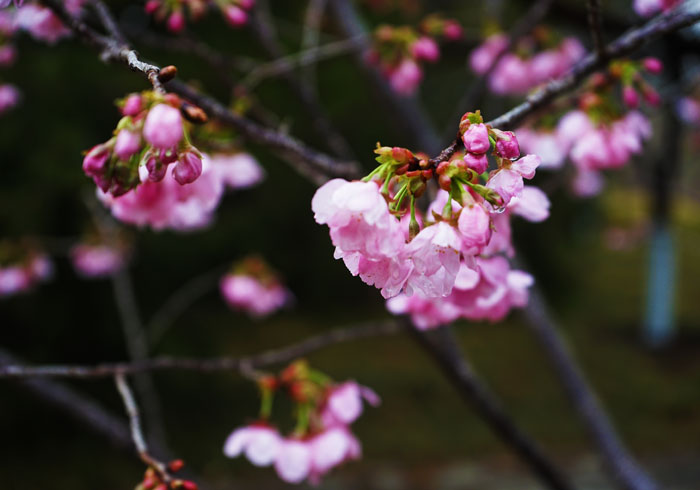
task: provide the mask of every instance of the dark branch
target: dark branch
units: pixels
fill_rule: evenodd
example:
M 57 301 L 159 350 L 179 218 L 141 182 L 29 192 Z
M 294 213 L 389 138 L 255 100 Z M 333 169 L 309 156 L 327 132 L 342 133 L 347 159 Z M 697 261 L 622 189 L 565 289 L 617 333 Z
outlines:
M 252 368 L 260 368 L 288 362 L 328 346 L 369 337 L 395 334 L 405 329 L 395 321 L 388 321 L 383 323 L 374 323 L 334 330 L 282 348 L 270 350 L 256 355 L 241 358 L 227 357 L 205 359 L 158 357 L 132 362 L 107 363 L 94 366 L 72 365 L 29 366 L 15 365 L 0 366 L 0 378 L 50 377 L 89 378 L 111 377 L 117 374 L 132 374 L 153 371 L 177 370 L 194 371 L 204 373 L 223 371 L 245 372 Z
M 603 37 L 600 0 L 587 0 L 587 16 L 594 47 L 594 51 L 600 59 L 605 59 L 607 56 Z
M 494 395 L 477 375 L 462 353 L 449 326 L 444 326 L 430 333 L 412 329 L 418 342 L 438 366 L 446 377 L 496 435 L 516 453 L 548 487 L 555 489 L 574 489 L 562 472 L 544 454 L 535 441 L 520 430 L 507 415 Z

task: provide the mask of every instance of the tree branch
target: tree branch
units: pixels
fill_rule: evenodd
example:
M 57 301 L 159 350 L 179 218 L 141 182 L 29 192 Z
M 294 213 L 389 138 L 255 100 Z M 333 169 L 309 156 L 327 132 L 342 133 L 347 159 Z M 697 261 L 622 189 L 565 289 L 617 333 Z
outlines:
M 316 336 L 288 346 L 263 352 L 256 355 L 238 358 L 232 357 L 208 358 L 209 359 L 157 357 L 131 362 L 106 363 L 93 366 L 79 365 L 56 365 L 36 366 L 14 365 L 0 366 L 0 378 L 53 377 L 80 378 L 93 378 L 110 377 L 116 374 L 133 374 L 152 371 L 166 371 L 170 370 L 191 371 L 206 373 L 222 371 L 231 371 L 244 372 L 252 368 L 260 368 L 288 362 L 328 346 L 369 337 L 395 334 L 404 330 L 404 326 L 394 321 L 387 321 L 382 323 L 370 323 L 357 326 L 338 329 Z
M 565 75 L 548 83 L 528 97 L 524 102 L 498 117 L 486 123 L 501 129 L 513 129 L 527 117 L 536 111 L 544 107 L 557 97 L 575 88 L 589 75 L 596 71 L 605 67 L 610 59 L 620 58 L 628 55 L 650 41 L 669 33 L 693 24 L 700 19 L 700 7 L 693 10 L 686 9 L 682 3 L 678 8 L 656 17 L 640 27 L 621 36 L 607 46 L 606 51 L 607 56 L 603 58 L 598 54 L 589 54 L 582 61 L 578 63 Z M 449 146 L 442 150 L 438 156 L 429 161 L 435 165 L 442 161 L 449 159 L 462 144 L 459 139 L 455 139 Z
M 603 457 L 603 461 L 620 487 L 629 490 L 657 490 L 658 486 L 635 461 L 629 453 L 617 434 L 613 425 L 576 362 L 571 352 L 553 320 L 541 293 L 536 285 L 531 288 L 529 301 L 524 313 L 530 327 L 550 359 L 567 395 L 583 420 L 599 451 Z
M 508 416 L 494 395 L 477 375 L 459 348 L 450 326 L 444 326 L 430 332 L 425 332 L 415 329 L 411 329 L 418 343 L 435 362 L 446 377 L 501 441 L 514 450 L 516 454 L 534 473 L 544 484 L 553 489 L 573 489 L 572 485 L 554 463 L 547 458 L 534 440 L 521 431 Z
M 587 0 L 587 16 L 594 47 L 594 51 L 601 60 L 603 60 L 607 58 L 606 48 L 604 42 L 602 27 L 602 22 L 600 10 L 600 0 Z

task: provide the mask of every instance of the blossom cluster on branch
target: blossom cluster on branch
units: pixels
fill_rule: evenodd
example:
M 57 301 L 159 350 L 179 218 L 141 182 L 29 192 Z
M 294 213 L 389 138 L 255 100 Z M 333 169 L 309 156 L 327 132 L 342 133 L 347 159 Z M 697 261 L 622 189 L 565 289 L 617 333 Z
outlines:
M 225 442 L 224 451 L 226 456 L 233 458 L 243 455 L 254 465 L 263 467 L 273 465 L 280 478 L 289 483 L 300 483 L 307 479 L 313 483 L 318 483 L 321 477 L 335 467 L 349 460 L 358 459 L 361 455 L 361 445 L 350 429 L 351 424 L 362 414 L 364 401 L 376 407 L 380 402 L 378 395 L 368 388 L 351 381 L 338 384 L 326 375 L 312 368 L 304 361 L 297 361 L 277 375 L 266 375 L 259 378 L 258 383 L 261 394 L 261 411 L 257 420 L 232 432 Z M 280 394 L 285 395 L 293 402 L 296 425 L 291 435 L 283 436 L 271 421 L 275 396 Z
M 181 33 L 185 28 L 188 13 L 191 20 L 195 22 L 203 17 L 209 9 L 216 9 L 220 11 L 225 21 L 231 26 L 237 28 L 243 26 L 248 22 L 249 12 L 254 6 L 254 0 L 147 0 L 145 4 L 145 12 L 153 15 L 157 22 L 165 21 L 168 30 L 174 33 Z

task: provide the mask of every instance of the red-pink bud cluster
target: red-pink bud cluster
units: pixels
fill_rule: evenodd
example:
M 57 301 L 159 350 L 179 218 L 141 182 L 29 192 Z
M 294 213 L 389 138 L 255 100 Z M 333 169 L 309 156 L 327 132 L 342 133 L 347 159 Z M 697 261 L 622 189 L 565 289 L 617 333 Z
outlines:
M 170 164 L 175 164 L 171 175 L 180 185 L 191 184 L 202 174 L 202 157 L 199 151 L 188 142 L 187 131 L 180 109 L 182 102 L 177 96 L 170 94 L 162 96 L 152 91 L 136 94 L 131 94 L 120 102 L 121 109 L 123 116 L 110 140 L 94 147 L 86 153 L 83 163 L 83 171 L 91 177 L 102 191 L 117 196 L 123 195 L 133 189 L 144 180 L 139 168 L 145 168 L 145 181 L 158 182 L 165 178 Z
M 362 414 L 364 401 L 376 407 L 380 402 L 379 396 L 371 390 L 352 381 L 336 384 L 326 375 L 310 368 L 305 361 L 296 361 L 276 376 L 263 376 L 259 381 L 262 398 L 261 416 L 258 421 L 233 431 L 226 440 L 224 447 L 224 455 L 233 458 L 244 454 L 251 463 L 257 466 L 268 466 L 273 465 L 279 477 L 289 483 L 299 483 L 307 479 L 313 483 L 318 483 L 321 477 L 333 468 L 348 460 L 357 459 L 361 456 L 361 444 L 350 431 L 350 425 Z M 272 410 L 273 397 L 277 392 L 287 395 L 295 406 L 297 422 L 296 427 L 290 435 L 284 436 L 269 420 Z
M 196 21 L 203 17 L 209 8 L 215 8 L 220 10 L 225 21 L 233 27 L 238 28 L 248 23 L 249 11 L 254 5 L 254 0 L 182 0 L 175 2 L 164 0 L 148 0 L 145 5 L 145 11 L 153 16 L 159 22 L 165 21 L 168 29 L 175 34 L 184 30 L 186 23 L 186 11 L 192 21 Z
M 184 466 L 184 462 L 180 459 L 176 459 L 165 465 L 155 462 L 146 469 L 143 479 L 135 488 L 135 490 L 198 490 L 198 485 L 193 481 L 176 478 L 172 475 L 180 471 Z

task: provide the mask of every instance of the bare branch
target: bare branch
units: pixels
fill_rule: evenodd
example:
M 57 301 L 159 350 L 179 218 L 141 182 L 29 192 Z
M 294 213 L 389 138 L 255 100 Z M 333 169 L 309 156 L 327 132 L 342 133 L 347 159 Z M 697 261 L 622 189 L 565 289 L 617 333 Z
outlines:
M 444 326 L 431 332 L 425 332 L 415 329 L 411 329 L 418 343 L 433 359 L 446 377 L 496 435 L 513 450 L 524 463 L 528 465 L 544 484 L 553 489 L 574 489 L 566 477 L 542 451 L 534 440 L 521 431 L 508 416 L 495 396 L 477 375 L 459 347 L 450 326 Z
M 512 51 L 521 38 L 531 32 L 536 25 L 541 22 L 551 7 L 553 0 L 538 0 L 533 3 L 531 7 L 509 32 L 508 42 L 505 48 L 495 57 L 487 71 L 473 81 L 465 93 L 456 105 L 456 110 L 449 119 L 445 132 L 450 137 L 454 136 L 456 124 L 464 113 L 477 107 L 484 94 L 489 79 L 503 57 L 508 53 Z
M 318 47 L 320 36 L 320 28 L 324 13 L 327 6 L 328 0 L 309 0 L 304 18 L 304 23 L 301 44 L 301 50 L 304 51 Z M 315 64 L 313 63 L 308 65 L 302 73 L 302 77 L 308 85 L 315 86 Z
M 529 325 L 553 364 L 555 372 L 559 377 L 566 393 L 585 423 L 602 456 L 603 462 L 609 469 L 621 488 L 628 490 L 657 490 L 658 486 L 635 461 L 629 453 L 620 439 L 612 423 L 576 362 L 564 339 L 559 332 L 540 291 L 536 285 L 531 288 L 529 301 L 524 313 Z
M 37 366 L 10 365 L 0 366 L 0 378 L 51 377 L 84 378 L 93 378 L 110 377 L 116 374 L 132 374 L 153 371 L 183 370 L 204 373 L 223 371 L 234 371 L 241 372 L 250 368 L 260 368 L 285 363 L 332 345 L 375 336 L 396 334 L 404 330 L 404 326 L 394 321 L 388 321 L 381 323 L 371 323 L 334 330 L 282 348 L 270 350 L 256 355 L 238 358 L 232 357 L 211 358 L 207 359 L 187 358 L 156 357 L 140 361 L 100 364 L 95 366 L 75 365 L 59 365 Z
M 524 102 L 498 117 L 487 123 L 500 129 L 512 129 L 516 127 L 527 117 L 551 102 L 557 97 L 575 88 L 589 75 L 606 66 L 609 60 L 626 56 L 630 54 L 649 42 L 662 36 L 693 24 L 700 20 L 700 9 L 687 10 L 682 3 L 678 8 L 656 17 L 640 27 L 621 36 L 607 46 L 605 58 L 601 58 L 598 54 L 590 54 L 577 64 L 565 75 L 550 82 L 528 97 Z M 462 143 L 459 139 L 455 139 L 449 146 L 442 150 L 439 156 L 431 159 L 431 163 L 435 164 L 448 159 L 460 148 Z
M 600 12 L 600 0 L 587 0 L 587 8 L 589 28 L 590 29 L 594 47 L 594 51 L 600 59 L 605 59 L 607 56 L 603 37 L 601 13 Z

